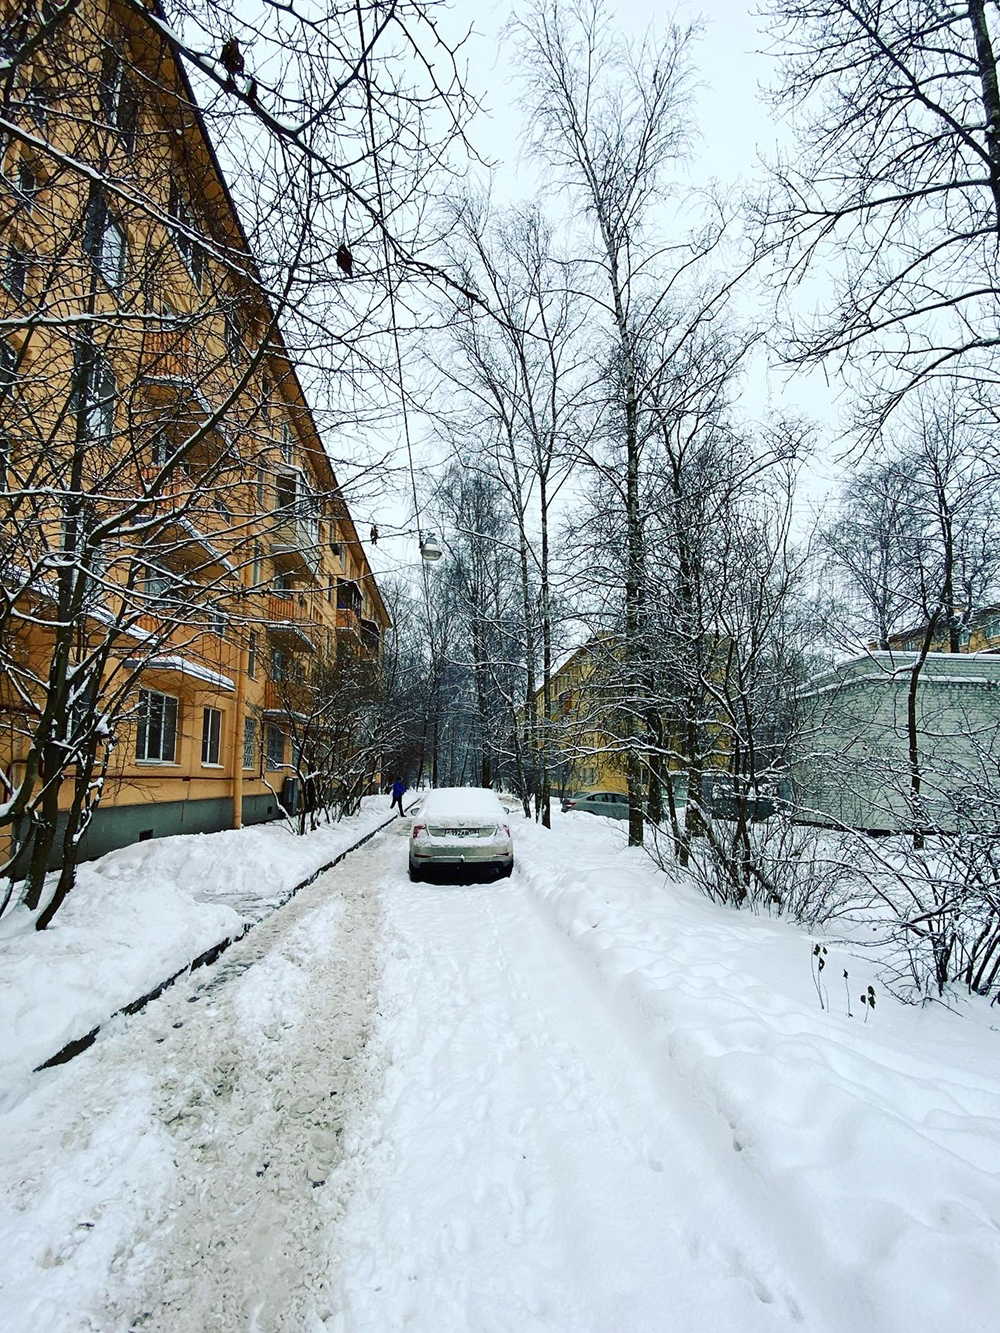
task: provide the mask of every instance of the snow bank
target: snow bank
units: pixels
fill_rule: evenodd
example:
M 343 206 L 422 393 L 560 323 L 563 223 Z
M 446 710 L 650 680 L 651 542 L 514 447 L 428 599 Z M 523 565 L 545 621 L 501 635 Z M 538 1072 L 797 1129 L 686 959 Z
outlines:
M 928 1333 L 958 1321 L 993 1327 L 1000 1298 L 1000 1046 L 994 1011 L 979 999 L 964 1005 L 961 1016 L 938 1006 L 903 1006 L 881 989 L 871 959 L 860 959 L 827 943 L 823 1010 L 811 968 L 813 939 L 789 923 L 740 914 L 710 904 L 683 876 L 673 880 L 654 870 L 640 851 L 624 851 L 620 831 L 571 814 L 556 820 L 552 833 L 527 824 L 518 828 L 519 870 L 552 920 L 592 964 L 646 1051 L 651 1072 L 682 1092 L 702 1133 L 713 1143 L 719 1171 L 726 1173 L 808 1265 L 811 1255 L 828 1257 L 827 1270 L 842 1273 L 843 1287 L 828 1293 L 833 1325 Z M 859 997 L 873 983 L 878 1003 L 867 1019 Z
M 34 914 L 16 907 L 0 921 L 0 1102 L 29 1073 L 71 1041 L 86 1035 L 111 1015 L 188 966 L 194 958 L 235 935 L 282 902 L 296 886 L 385 821 L 388 814 L 386 797 L 369 797 L 357 815 L 298 838 L 284 823 L 151 840 L 121 849 L 80 867 L 76 886 L 47 931 L 34 931 Z

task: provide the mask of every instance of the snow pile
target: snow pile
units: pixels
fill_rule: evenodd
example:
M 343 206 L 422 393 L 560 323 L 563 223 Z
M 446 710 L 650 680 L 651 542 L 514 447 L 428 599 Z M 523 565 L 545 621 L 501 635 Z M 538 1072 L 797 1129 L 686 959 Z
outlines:
M 75 888 L 47 931 L 34 931 L 34 915 L 17 906 L 0 921 L 0 1100 L 25 1076 L 68 1043 L 87 1034 L 114 1013 L 187 967 L 194 958 L 237 934 L 286 899 L 294 887 L 384 822 L 388 814 L 385 797 L 366 798 L 358 815 L 299 838 L 284 823 L 158 839 L 126 847 L 80 867 Z
M 813 940 L 791 924 L 739 914 L 710 904 L 682 876 L 673 881 L 654 871 L 640 851 L 622 851 L 622 834 L 580 814 L 557 819 L 553 833 L 529 825 L 519 829 L 520 871 L 554 922 L 589 960 L 627 1018 L 652 1063 L 685 1101 L 721 1171 L 759 1208 L 762 1227 L 776 1234 L 778 1247 L 828 1276 L 826 1302 L 833 1327 L 932 1331 L 959 1321 L 992 1327 L 1000 1300 L 1000 1042 L 993 1011 L 981 1000 L 964 1005 L 964 1018 L 939 1006 L 904 1007 L 880 989 L 873 964 L 827 944 L 821 1010 L 813 970 Z M 859 1001 L 871 983 L 878 1001 L 873 1011 Z

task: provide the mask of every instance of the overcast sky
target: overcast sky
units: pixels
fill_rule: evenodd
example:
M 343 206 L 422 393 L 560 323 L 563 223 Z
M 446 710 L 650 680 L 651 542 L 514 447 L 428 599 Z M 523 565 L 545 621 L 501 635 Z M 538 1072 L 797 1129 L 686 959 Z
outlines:
M 610 0 L 609 9 L 622 31 L 638 38 L 651 26 L 665 25 L 675 13 L 680 23 L 701 17 L 705 29 L 694 50 L 699 87 L 695 114 L 699 139 L 687 174 L 698 187 L 716 180 L 730 196 L 740 183 L 748 184 L 760 174 L 759 158 L 771 156 L 777 142 L 788 141 L 787 132 L 773 121 L 771 110 L 761 96 L 759 87 L 775 78 L 777 65 L 765 52 L 770 40 L 746 0 L 711 0 L 710 7 L 681 4 L 675 8 L 650 0 Z M 469 88 L 484 102 L 484 115 L 474 124 L 471 138 L 481 153 L 497 165 L 491 180 L 496 203 L 516 202 L 534 196 L 543 182 L 535 166 L 521 151 L 521 120 L 516 104 L 517 90 L 508 48 L 501 35 L 512 9 L 511 0 L 482 4 L 456 0 L 450 21 L 450 36 L 471 24 L 474 30 L 465 48 Z M 821 374 L 789 376 L 782 367 L 759 360 L 746 383 L 742 406 L 751 419 L 779 405 L 820 422 L 820 450 L 804 477 L 802 514 L 803 526 L 831 489 L 838 470 L 833 462 L 837 417 L 835 386 L 829 388 Z M 551 196 L 546 203 L 553 218 L 559 217 L 559 198 Z

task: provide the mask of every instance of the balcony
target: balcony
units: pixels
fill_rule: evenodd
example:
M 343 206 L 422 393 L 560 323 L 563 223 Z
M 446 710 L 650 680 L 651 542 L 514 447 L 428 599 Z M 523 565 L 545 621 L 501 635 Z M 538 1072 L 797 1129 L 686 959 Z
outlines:
M 263 709 L 265 713 L 270 713 L 307 715 L 312 712 L 315 701 L 315 692 L 312 686 L 303 681 L 286 679 L 281 681 L 265 681 L 263 697 Z
M 197 366 L 190 331 L 177 329 L 148 330 L 144 335 L 140 357 L 139 372 L 141 380 L 155 393 L 158 385 L 163 393 L 174 391 L 182 384 L 192 385 L 197 377 Z
M 376 656 L 381 650 L 381 633 L 377 622 L 361 618 L 360 623 L 360 632 L 363 650 L 369 655 Z
M 139 358 L 137 388 L 156 411 L 158 417 L 169 421 L 181 441 L 211 420 L 214 410 L 206 394 L 206 387 L 210 382 L 209 368 L 202 363 L 191 331 L 180 329 L 159 329 L 145 332 Z M 185 460 L 196 467 L 209 465 L 218 460 L 229 445 L 222 424 L 215 422 Z
M 162 611 L 152 610 L 143 612 L 136 617 L 131 628 L 132 636 L 157 655 L 164 653 L 183 653 L 190 672 L 206 670 L 210 675 L 230 676 L 239 672 L 239 646 L 210 629 L 199 629 L 194 621 L 195 608 L 189 605 L 181 608 L 165 606 Z
M 338 606 L 335 613 L 335 622 L 337 631 L 346 633 L 359 638 L 361 634 L 361 620 L 357 611 L 346 607 Z
M 271 594 L 267 600 L 267 634 L 276 647 L 293 652 L 316 652 L 317 626 L 309 614 L 307 606 L 300 597 Z
M 318 583 L 320 573 L 320 554 L 315 523 L 301 519 L 287 509 L 275 511 L 270 544 L 270 555 L 276 568 L 288 575 L 307 582 Z

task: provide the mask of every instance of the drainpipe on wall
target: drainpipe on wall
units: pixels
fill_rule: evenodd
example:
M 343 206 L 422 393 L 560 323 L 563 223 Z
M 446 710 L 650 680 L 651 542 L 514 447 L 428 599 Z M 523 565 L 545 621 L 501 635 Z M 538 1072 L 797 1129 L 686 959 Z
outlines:
M 232 747 L 233 778 L 232 783 L 233 807 L 232 828 L 237 829 L 242 828 L 243 772 L 244 693 L 245 671 L 245 655 L 242 645 L 238 649 L 234 711 Z

